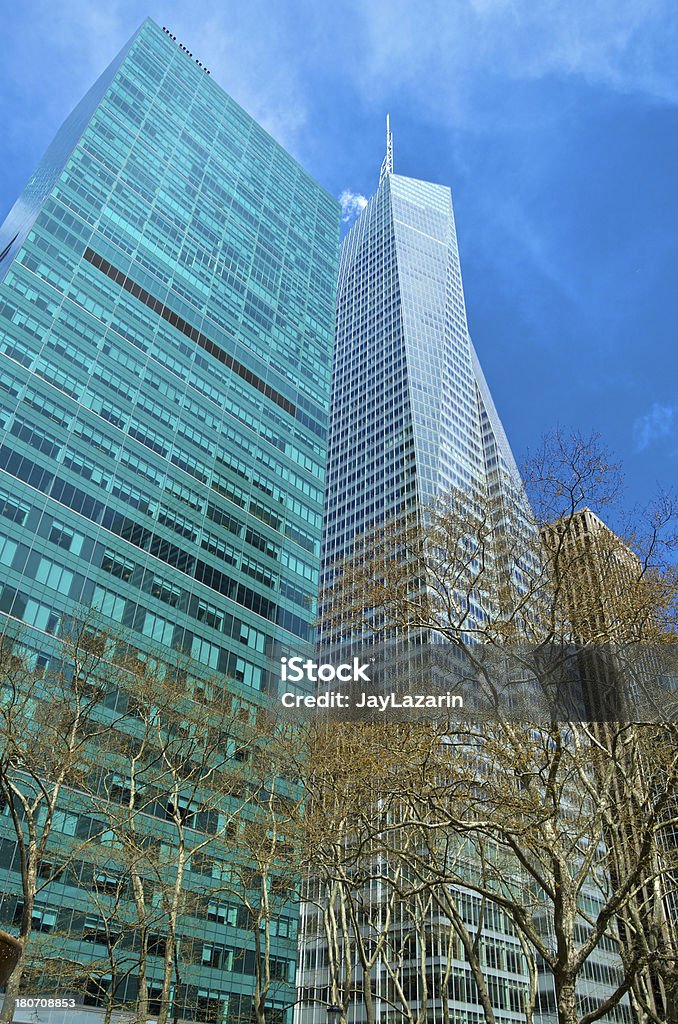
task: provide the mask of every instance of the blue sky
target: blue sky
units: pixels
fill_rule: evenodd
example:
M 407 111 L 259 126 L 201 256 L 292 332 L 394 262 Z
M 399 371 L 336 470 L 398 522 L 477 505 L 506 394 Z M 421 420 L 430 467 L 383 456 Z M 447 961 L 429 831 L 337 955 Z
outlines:
M 626 505 L 642 504 L 658 490 L 674 487 L 678 466 L 678 188 L 678 7 L 673 0 L 374 0 L 278 0 L 108 1 L 30 0 L 3 10 L 3 59 L 0 65 L 0 122 L 3 140 L 0 219 L 5 215 L 62 120 L 147 13 L 169 29 L 210 68 L 214 79 L 250 112 L 334 195 L 368 197 L 375 188 L 383 155 L 385 112 L 391 111 L 396 172 L 451 185 L 453 191 L 470 328 L 500 414 L 519 463 L 551 429 L 597 431 L 626 470 Z M 346 202 L 348 217 L 361 199 Z

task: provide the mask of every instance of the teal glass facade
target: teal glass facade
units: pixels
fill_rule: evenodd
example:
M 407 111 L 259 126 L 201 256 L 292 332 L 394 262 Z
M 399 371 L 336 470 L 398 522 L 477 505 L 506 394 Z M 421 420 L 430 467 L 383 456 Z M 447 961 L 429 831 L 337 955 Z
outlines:
M 0 630 L 27 626 L 38 657 L 59 631 L 62 617 L 77 607 L 93 607 L 141 648 L 189 656 L 254 701 L 267 688 L 274 642 L 299 649 L 312 642 L 320 546 L 339 228 L 339 205 L 235 103 L 169 34 L 147 20 L 67 120 L 0 231 Z M 247 955 L 241 973 L 196 962 L 188 971 L 189 985 L 229 1020 L 249 1012 Z M 282 967 L 278 1005 L 293 1003 L 296 920 L 291 916 L 274 952 Z M 50 895 L 56 926 L 68 933 L 79 895 L 56 883 Z M 244 945 L 237 909 L 226 919 L 195 924 L 229 947 Z M 6 894 L 13 891 L 10 840 L 6 831 L 0 864 Z M 71 933 L 74 956 L 88 958 L 100 953 Z M 11 921 L 14 907 L 8 895 L 0 906 L 2 921 Z

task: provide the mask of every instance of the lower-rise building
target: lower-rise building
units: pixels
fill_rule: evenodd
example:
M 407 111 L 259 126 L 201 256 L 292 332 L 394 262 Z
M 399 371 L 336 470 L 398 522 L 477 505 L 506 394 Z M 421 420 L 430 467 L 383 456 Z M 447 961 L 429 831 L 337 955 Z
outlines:
M 650 846 L 632 898 L 620 909 L 618 934 L 627 956 L 634 951 L 644 962 L 631 987 L 631 1009 L 639 1024 L 649 1019 L 670 1020 L 678 1007 L 674 978 L 678 960 L 674 817 L 678 804 L 675 792 L 665 803 L 653 828 L 649 830 L 647 808 L 651 807 L 666 783 L 655 775 L 657 763 L 662 763 L 663 751 L 674 743 L 673 729 L 661 728 L 663 712 L 670 723 L 676 689 L 675 670 L 671 662 L 672 636 L 667 629 L 675 584 L 648 561 L 643 563 L 629 545 L 588 508 L 581 508 L 556 521 L 543 531 L 544 542 L 577 650 L 583 687 L 582 700 L 596 740 L 603 748 L 627 747 L 619 762 L 618 777 L 606 780 L 619 804 L 614 824 L 604 832 L 609 874 L 617 886 L 635 869 L 646 842 Z M 635 801 L 628 798 L 634 788 Z

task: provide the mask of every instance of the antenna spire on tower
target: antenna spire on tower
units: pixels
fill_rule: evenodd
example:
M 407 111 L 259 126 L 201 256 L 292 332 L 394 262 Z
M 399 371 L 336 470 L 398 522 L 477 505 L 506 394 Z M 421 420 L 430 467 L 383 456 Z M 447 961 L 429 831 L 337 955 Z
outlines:
M 386 152 L 384 160 L 381 167 L 380 173 L 379 184 L 381 184 L 385 177 L 393 173 L 393 145 L 392 134 L 390 128 L 390 117 L 388 113 L 386 116 Z

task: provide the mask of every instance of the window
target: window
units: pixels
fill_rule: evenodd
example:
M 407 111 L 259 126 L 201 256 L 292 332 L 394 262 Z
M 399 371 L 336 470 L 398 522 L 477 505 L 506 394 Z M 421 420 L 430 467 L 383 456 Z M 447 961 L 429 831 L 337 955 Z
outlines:
M 125 884 L 121 879 L 115 876 L 111 876 L 104 874 L 95 874 L 94 879 L 95 890 L 99 893 L 103 893 L 111 895 L 116 895 Z
M 78 816 L 62 810 L 55 810 L 53 815 L 51 827 L 53 831 L 59 832 L 65 835 L 75 836 L 78 822 Z M 39 830 L 44 826 L 47 816 L 47 807 L 42 807 L 39 812 L 37 818 L 37 826 Z
M 159 643 L 171 646 L 174 635 L 174 624 L 158 615 L 146 611 L 143 629 L 144 634 Z
M 19 502 L 13 497 L 5 491 L 0 491 L 0 515 L 20 525 L 24 524 L 30 510 L 29 506 Z
M 207 919 L 208 921 L 231 925 L 235 927 L 237 923 L 238 908 L 227 903 L 209 902 L 207 912 Z
M 74 578 L 74 574 L 63 567 L 47 558 L 42 558 L 38 566 L 36 574 L 36 581 L 61 593 L 68 595 Z
M 56 923 L 57 917 L 56 911 L 42 907 L 34 906 L 32 914 L 32 930 L 47 933 L 53 929 Z M 17 901 L 13 921 L 14 924 L 19 924 L 23 914 L 24 905 L 22 901 Z
M 148 954 L 153 956 L 164 957 L 166 952 L 167 942 L 166 937 L 159 934 L 151 933 L 148 937 L 147 950 Z
M 113 948 L 122 937 L 122 933 L 111 929 L 102 919 L 97 916 L 86 916 L 82 935 L 83 941 L 91 942 Z
M 201 1021 L 209 1021 L 226 1020 L 225 1009 L 227 997 L 221 993 L 217 993 L 206 990 L 198 990 L 196 1005 L 196 1020 Z
M 59 521 L 55 520 L 53 523 L 48 537 L 49 541 L 66 550 L 71 551 L 75 554 L 80 554 L 84 536 Z
M 99 586 L 96 585 L 91 604 L 105 615 L 121 623 L 126 604 L 126 599 L 118 595 Z
M 27 624 L 32 625 L 41 630 L 46 631 L 54 613 L 52 612 L 51 608 L 31 599 L 27 601 L 24 612 L 22 617 Z
M 0 537 L 0 563 L 6 566 L 10 566 L 17 549 L 17 544 L 5 537 Z
M 202 959 L 201 961 L 203 965 L 229 971 L 233 969 L 233 950 L 226 947 L 215 944 L 203 944 Z

